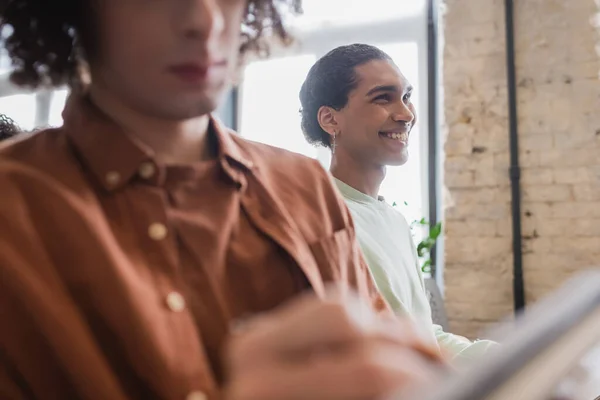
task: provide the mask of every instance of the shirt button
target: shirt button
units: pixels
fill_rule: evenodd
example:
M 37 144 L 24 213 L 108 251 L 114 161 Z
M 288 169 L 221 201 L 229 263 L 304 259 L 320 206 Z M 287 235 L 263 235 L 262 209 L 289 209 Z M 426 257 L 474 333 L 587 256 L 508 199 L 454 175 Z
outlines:
M 115 186 L 120 182 L 121 178 L 120 174 L 118 172 L 114 171 L 111 171 L 107 173 L 105 177 L 107 183 L 111 186 Z
M 166 300 L 167 305 L 170 310 L 174 312 L 179 312 L 184 310 L 185 308 L 185 300 L 183 296 L 179 293 L 177 292 L 172 292 L 167 295 Z
M 196 391 L 189 393 L 185 400 L 208 400 L 208 396 L 204 393 L 200 391 Z
M 141 177 L 145 179 L 148 179 L 152 177 L 155 173 L 156 169 L 154 165 L 150 162 L 145 162 L 140 165 L 138 172 Z
M 165 225 L 161 223 L 154 223 L 149 226 L 148 231 L 149 237 L 156 241 L 163 240 L 167 235 L 168 231 Z

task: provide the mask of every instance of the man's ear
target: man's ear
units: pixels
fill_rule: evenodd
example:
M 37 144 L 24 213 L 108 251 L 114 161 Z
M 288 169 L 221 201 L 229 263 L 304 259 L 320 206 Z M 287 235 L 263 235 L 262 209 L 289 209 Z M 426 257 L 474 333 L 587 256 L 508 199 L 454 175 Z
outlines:
M 333 136 L 340 132 L 339 125 L 336 119 L 336 110 L 328 106 L 321 106 L 318 111 L 317 116 L 318 122 L 322 129 L 330 135 Z

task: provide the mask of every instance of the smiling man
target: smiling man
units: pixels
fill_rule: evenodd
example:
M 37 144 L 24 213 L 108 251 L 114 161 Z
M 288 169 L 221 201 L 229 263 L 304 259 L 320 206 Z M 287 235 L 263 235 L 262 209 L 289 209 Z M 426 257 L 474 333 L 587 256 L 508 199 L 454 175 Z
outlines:
M 240 52 L 254 49 L 267 31 L 286 40 L 282 13 L 299 9 L 298 0 L 0 0 L 0 30 L 7 35 L 4 43 L 14 66 L 12 81 L 26 87 L 71 85 L 73 92 L 64 111 L 64 126 L 31 135 L 0 149 L 0 399 L 199 400 L 372 399 L 430 377 L 431 365 L 440 360 L 435 348 L 417 336 L 409 324 L 374 313 L 386 306 L 374 287 L 359 250 L 349 213 L 326 173 L 315 160 L 241 139 L 209 116 L 227 89 Z M 330 295 L 328 284 L 354 288 Z
M 353 216 L 360 244 L 379 290 L 397 314 L 411 317 L 427 328 L 443 350 L 458 359 L 470 359 L 486 352 L 492 342 L 486 341 L 472 342 L 462 337 L 446 333 L 438 326 L 432 323 L 431 312 L 409 225 L 403 216 L 377 195 L 388 166 L 399 166 L 408 162 L 409 136 L 416 122 L 416 112 L 411 100 L 413 88 L 389 56 L 378 48 L 363 44 L 355 44 L 334 49 L 318 61 L 311 69 L 301 89 L 300 96 L 302 107 L 302 129 L 309 143 L 330 148 L 332 152 L 331 173 Z

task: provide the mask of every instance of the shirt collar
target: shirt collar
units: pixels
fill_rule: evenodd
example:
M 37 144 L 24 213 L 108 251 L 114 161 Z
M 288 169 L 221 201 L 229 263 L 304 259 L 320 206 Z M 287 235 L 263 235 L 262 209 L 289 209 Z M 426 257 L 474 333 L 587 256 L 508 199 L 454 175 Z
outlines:
M 219 159 L 226 158 L 248 170 L 254 169 L 254 163 L 249 156 L 239 144 L 232 137 L 237 134 L 222 124 L 222 122 L 215 117 L 211 115 L 211 122 L 212 130 L 215 134 L 217 138 Z
M 81 161 L 88 167 L 105 190 L 110 191 L 117 190 L 123 187 L 143 170 L 154 169 L 156 172 L 149 181 L 158 184 L 163 181 L 166 173 L 165 167 L 157 162 L 154 151 L 136 138 L 129 135 L 107 117 L 84 96 L 74 94 L 69 97 L 63 113 L 64 127 L 74 146 L 81 157 Z M 239 182 L 241 169 L 251 170 L 254 164 L 231 136 L 235 135 L 215 118 L 211 117 L 209 132 L 216 135 L 218 147 L 218 157 L 227 173 L 234 181 Z
M 376 205 L 381 205 L 385 200 L 382 196 L 378 196 L 378 199 L 374 199 L 374 198 L 354 188 L 338 179 L 333 177 L 334 182 L 342 195 L 347 199 L 360 203 Z

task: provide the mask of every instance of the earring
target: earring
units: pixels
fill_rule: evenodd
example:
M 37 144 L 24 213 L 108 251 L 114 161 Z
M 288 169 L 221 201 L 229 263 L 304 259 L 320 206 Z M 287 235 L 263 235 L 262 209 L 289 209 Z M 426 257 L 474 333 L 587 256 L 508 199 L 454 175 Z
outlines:
M 335 130 L 332 137 L 331 148 L 332 154 L 335 154 L 336 142 L 337 131 L 336 133 Z

